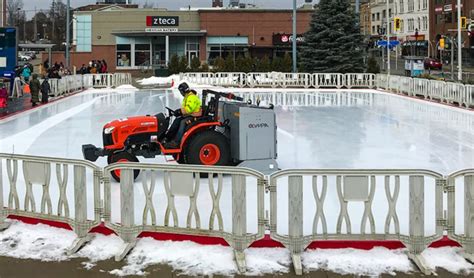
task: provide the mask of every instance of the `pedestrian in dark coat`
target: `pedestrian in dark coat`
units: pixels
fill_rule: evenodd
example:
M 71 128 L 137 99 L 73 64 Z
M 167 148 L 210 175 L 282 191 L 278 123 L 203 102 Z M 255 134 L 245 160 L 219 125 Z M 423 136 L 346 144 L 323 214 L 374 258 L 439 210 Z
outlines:
M 41 101 L 43 104 L 46 103 L 48 103 L 48 99 L 50 91 L 50 85 L 46 76 L 44 79 L 44 80 L 41 85 L 42 98 Z
M 40 102 L 39 95 L 41 85 L 38 79 L 38 75 L 37 74 L 33 74 L 32 80 L 30 83 L 31 99 L 33 106 L 35 106 Z

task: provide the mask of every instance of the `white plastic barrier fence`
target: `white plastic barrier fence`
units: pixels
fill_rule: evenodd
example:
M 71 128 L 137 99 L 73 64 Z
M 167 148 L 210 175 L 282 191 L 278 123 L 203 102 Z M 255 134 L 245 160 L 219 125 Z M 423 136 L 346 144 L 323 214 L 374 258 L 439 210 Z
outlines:
M 244 87 L 245 83 L 245 73 L 230 73 L 223 72 L 225 73 L 216 73 L 214 76 L 214 85 L 221 86 L 231 86 Z
M 120 171 L 121 179 L 119 187 L 120 193 L 120 199 L 112 198 L 110 180 L 105 181 L 105 214 L 111 218 L 106 220 L 107 226 L 118 233 L 127 244 L 126 249 L 115 259 L 122 259 L 136 243 L 137 237 L 141 232 L 169 232 L 179 234 L 219 237 L 225 239 L 234 250 L 237 263 L 240 271 L 245 272 L 245 257 L 243 251 L 252 243 L 264 237 L 265 227 L 264 208 L 264 175 L 254 170 L 234 167 L 204 167 L 186 165 L 152 164 L 130 163 L 111 165 L 104 169 L 106 175 L 112 171 Z M 141 182 L 135 183 L 133 176 L 136 170 L 141 170 Z M 134 202 L 135 193 L 145 197 L 145 203 Z M 116 217 L 111 209 L 116 202 L 121 202 Z M 167 202 L 154 202 L 158 196 L 166 196 Z M 221 204 L 232 204 L 231 213 L 228 207 L 223 208 Z
M 348 74 L 345 74 L 345 87 L 350 88 L 373 88 L 375 85 L 375 74 L 357 73 L 352 73 Z
M 344 82 L 344 74 L 334 73 L 326 73 L 324 74 L 313 74 L 313 86 L 316 88 L 341 88 L 345 85 Z
M 135 245 L 137 236 L 142 232 L 155 232 L 223 238 L 233 249 L 239 270 L 245 272 L 245 256 L 243 251 L 252 243 L 264 237 L 266 233 L 289 249 L 297 274 L 302 274 L 301 253 L 312 241 L 337 240 L 400 240 L 407 246 L 409 256 L 426 275 L 432 272 L 421 253 L 431 243 L 446 234 L 463 245 L 466 259 L 474 261 L 474 169 L 459 171 L 447 176 L 428 170 L 396 170 L 300 169 L 279 171 L 267 177 L 257 171 L 244 168 L 159 164 L 120 163 L 110 165 L 102 169 L 87 161 L 22 155 L 0 154 L 0 229 L 8 228 L 7 216 L 31 217 L 70 224 L 78 237 L 69 251 L 75 252 L 90 239 L 87 231 L 102 222 L 120 236 L 128 244 L 115 259 L 122 259 Z M 112 183 L 110 172 L 120 170 L 121 183 Z M 334 211 L 333 204 L 338 204 L 337 217 L 328 217 Z M 133 175 L 136 170 L 142 171 L 134 182 Z M 136 202 L 136 196 L 143 196 L 144 202 Z M 270 214 L 269 222 L 265 215 L 267 210 Z M 73 194 L 67 189 L 73 187 Z
M 247 86 L 252 88 L 257 87 L 269 87 L 276 88 L 280 82 L 281 77 L 282 73 L 271 72 L 269 73 L 248 73 L 246 76 L 246 82 Z
M 287 88 L 308 88 L 312 86 L 313 84 L 312 75 L 307 73 L 283 73 L 279 82 L 280 87 Z
M 4 221 L 6 216 L 13 215 L 60 222 L 69 224 L 77 235 L 77 238 L 67 252 L 74 253 L 84 244 L 92 238 L 88 233 L 91 228 L 98 225 L 101 221 L 100 183 L 102 175 L 102 169 L 90 162 L 83 160 L 78 160 L 19 155 L 0 154 L 0 229 L 6 229 L 9 224 Z

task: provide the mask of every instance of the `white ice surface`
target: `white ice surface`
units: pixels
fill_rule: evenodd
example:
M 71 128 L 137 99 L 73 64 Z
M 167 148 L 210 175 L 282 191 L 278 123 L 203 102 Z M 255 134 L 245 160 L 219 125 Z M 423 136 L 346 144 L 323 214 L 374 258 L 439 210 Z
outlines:
M 295 101 L 290 104 L 275 106 L 278 128 L 278 160 L 280 168 L 423 168 L 447 174 L 455 170 L 474 167 L 474 113 L 453 108 L 372 91 L 356 90 L 352 93 L 334 91 L 288 90 L 275 90 L 274 94 L 284 97 L 319 98 L 319 104 L 309 107 Z M 82 159 L 81 145 L 86 144 L 102 145 L 102 125 L 112 120 L 133 115 L 154 114 L 165 111 L 164 106 L 179 107 L 179 99 L 174 91 L 140 91 L 121 89 L 118 93 L 108 90 L 91 90 L 18 115 L 0 122 L 0 152 L 38 155 Z M 383 231 L 388 208 L 382 181 L 378 181 L 374 202 L 377 233 Z M 330 185 L 325 206 L 325 211 L 329 232 L 333 232 L 339 209 L 334 187 Z M 202 219 L 208 219 L 212 206 L 207 181 L 202 181 L 198 199 L 198 207 Z M 224 218 L 224 231 L 231 230 L 230 184 L 227 178 L 220 203 Z M 255 195 L 255 181 L 250 181 L 247 195 L 249 199 L 248 205 L 249 231 L 255 231 L 257 223 Z M 402 186 L 397 208 L 401 221 L 401 231 L 406 234 L 408 226 L 407 188 Z M 158 223 L 162 225 L 166 202 L 166 195 L 162 184 L 157 187 L 153 198 L 158 214 Z M 284 185 L 279 191 L 279 201 L 278 230 L 283 233 L 287 230 L 287 216 L 279 214 L 287 211 Z M 353 229 L 358 231 L 364 205 L 352 202 L 349 206 L 349 213 L 353 223 Z M 425 220 L 427 235 L 435 231 L 433 202 L 425 202 Z M 112 188 L 112 220 L 119 222 L 120 191 L 115 184 Z M 185 198 L 176 198 L 180 226 L 184 226 L 190 202 Z M 316 207 L 311 193 L 305 186 L 305 219 L 312 219 Z M 91 172 L 88 174 L 88 217 L 93 215 Z M 136 205 L 143 205 L 145 195 L 139 183 L 135 190 Z M 425 196 L 427 200 L 434 200 L 434 182 L 426 184 Z M 239 93 L 246 92 L 271 93 L 270 89 L 229 89 Z M 60 192 L 55 185 L 56 179 L 52 179 L 51 194 L 54 204 Z M 136 223 L 141 223 L 143 207 L 136 207 Z M 312 221 L 304 221 L 305 234 L 311 233 Z M 140 159 L 144 161 L 165 163 L 163 156 L 152 159 Z M 35 199 L 41 200 L 41 189 L 35 186 Z M 456 221 L 456 231 L 462 231 L 464 221 Z M 71 184 L 67 190 L 68 199 L 73 199 L 73 188 Z M 95 163 L 100 166 L 106 166 L 106 159 L 101 158 Z M 346 103 L 334 103 L 334 99 L 346 98 Z M 19 187 L 19 195 L 24 196 L 24 187 Z M 4 185 L 4 196 L 8 197 L 8 187 Z M 18 183 L 22 182 L 23 176 L 20 172 Z M 207 228 L 208 221 L 203 221 L 203 228 Z M 3 184 L 9 184 L 5 176 Z M 371 95 L 369 102 L 364 96 Z
M 278 161 L 281 168 L 426 168 L 446 174 L 462 168 L 472 168 L 474 164 L 474 113 L 421 101 L 370 91 L 364 93 L 374 95 L 370 103 L 364 102 L 356 93 L 352 97 L 352 105 L 338 105 L 330 103 L 331 96 L 338 93 L 334 91 L 316 92 L 295 89 L 294 94 L 317 94 L 322 101 L 316 107 L 305 107 L 297 104 L 276 107 L 278 128 Z M 0 122 L 0 152 L 75 158 L 82 159 L 81 145 L 91 143 L 101 147 L 102 141 L 101 133 L 103 125 L 109 121 L 132 115 L 154 114 L 164 111 L 164 106 L 177 107 L 180 101 L 171 93 L 164 91 L 138 91 L 121 89 L 119 93 L 108 90 L 91 90 L 15 116 Z M 388 208 L 384 191 L 377 188 L 373 205 L 377 232 L 383 231 Z M 202 221 L 202 228 L 206 228 L 212 206 L 207 181 L 202 182 L 197 202 Z M 248 226 L 251 233 L 256 230 L 256 206 L 255 181 L 250 181 L 247 193 Z M 339 210 L 338 199 L 332 199 L 334 188 L 330 186 L 325 204 L 325 212 L 329 230 L 334 229 Z M 220 205 L 224 220 L 224 231 L 231 231 L 230 181 L 226 179 Z M 304 233 L 310 234 L 315 208 L 312 194 L 305 186 L 304 202 L 305 210 Z M 402 187 L 397 205 L 402 233 L 407 233 L 408 196 L 406 187 Z M 158 185 L 153 196 L 158 224 L 162 225 L 167 200 L 162 185 Z M 279 192 L 278 230 L 284 234 L 287 229 L 287 216 L 279 214 L 286 212 L 285 189 L 281 188 Z M 120 222 L 120 193 L 118 184 L 112 184 L 112 221 Z M 140 225 L 143 211 L 144 195 L 140 182 L 135 191 L 136 216 L 135 222 Z M 186 198 L 176 198 L 180 227 L 184 226 L 190 202 Z M 353 231 L 358 231 L 363 204 L 349 204 L 349 213 L 353 223 Z M 425 223 L 427 232 L 434 231 L 434 208 L 429 205 L 435 202 L 425 202 Z M 88 172 L 88 218 L 93 217 L 92 186 L 92 173 Z M 59 191 L 53 177 L 50 191 L 55 214 Z M 425 200 L 434 200 L 434 184 L 426 183 Z M 42 192 L 41 187 L 34 187 L 35 199 L 39 202 Z M 73 200 L 73 187 L 70 182 L 67 189 L 68 200 Z M 238 92 L 247 91 L 264 92 L 268 89 L 233 89 Z M 19 187 L 20 204 L 23 208 L 24 187 Z M 456 231 L 462 231 L 463 221 L 456 219 Z M 151 162 L 165 162 L 162 157 L 145 160 Z M 96 164 L 100 166 L 106 166 L 106 159 L 99 159 Z M 4 200 L 8 197 L 8 186 L 4 186 Z M 462 211 L 462 200 L 457 201 L 457 209 Z M 22 185 L 23 177 L 21 172 L 17 183 Z M 283 90 L 275 90 L 275 94 L 285 94 Z M 10 184 L 4 175 L 3 185 Z M 71 202 L 70 211 L 72 216 L 74 207 Z M 113 252 L 102 252 L 111 256 Z M 456 195 L 463 194 L 458 189 Z

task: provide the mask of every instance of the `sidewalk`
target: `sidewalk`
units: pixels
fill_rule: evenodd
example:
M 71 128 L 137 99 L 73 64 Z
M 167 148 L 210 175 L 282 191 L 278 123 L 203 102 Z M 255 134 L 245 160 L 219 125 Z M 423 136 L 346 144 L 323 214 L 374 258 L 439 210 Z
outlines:
M 0 119 L 6 118 L 6 117 L 19 112 L 32 108 L 31 98 L 31 94 L 26 94 L 22 97 L 18 98 L 12 98 L 8 99 L 7 106 L 6 108 L 0 108 Z
M 67 277 L 71 278 L 80 277 L 120 277 L 108 273 L 115 269 L 120 269 L 125 265 L 124 262 L 116 262 L 112 259 L 104 261 L 98 262 L 97 265 L 88 270 L 84 268 L 84 260 L 80 259 L 75 259 L 63 262 L 44 262 L 33 260 L 26 260 L 4 257 L 0 257 L 0 277 L 18 278 L 25 277 L 33 277 L 37 278 L 46 277 Z M 145 276 L 125 276 L 128 277 L 191 277 L 173 271 L 170 266 L 162 265 L 152 265 L 145 270 L 149 274 Z M 331 272 L 320 270 L 307 273 L 302 276 L 295 276 L 292 272 L 284 274 L 278 274 L 259 276 L 263 278 L 280 277 L 290 277 L 294 278 L 301 277 L 329 277 L 333 278 L 348 277 L 356 277 L 356 275 L 342 275 Z M 443 269 L 437 269 L 438 276 L 427 276 L 423 275 L 418 272 L 410 273 L 397 273 L 396 277 L 404 278 L 413 277 L 433 277 L 444 278 L 467 277 L 469 276 L 458 275 L 448 272 Z M 383 278 L 395 277 L 388 274 L 382 274 Z M 253 276 L 248 276 L 236 275 L 240 278 Z M 219 275 L 215 275 L 212 277 L 224 277 Z

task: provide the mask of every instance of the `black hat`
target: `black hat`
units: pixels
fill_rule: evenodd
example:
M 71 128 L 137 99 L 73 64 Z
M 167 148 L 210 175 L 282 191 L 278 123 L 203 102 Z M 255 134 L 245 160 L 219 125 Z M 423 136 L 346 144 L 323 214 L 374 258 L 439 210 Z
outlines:
M 187 83 L 185 82 L 181 83 L 178 87 L 178 89 L 183 96 L 187 93 L 190 89 Z

